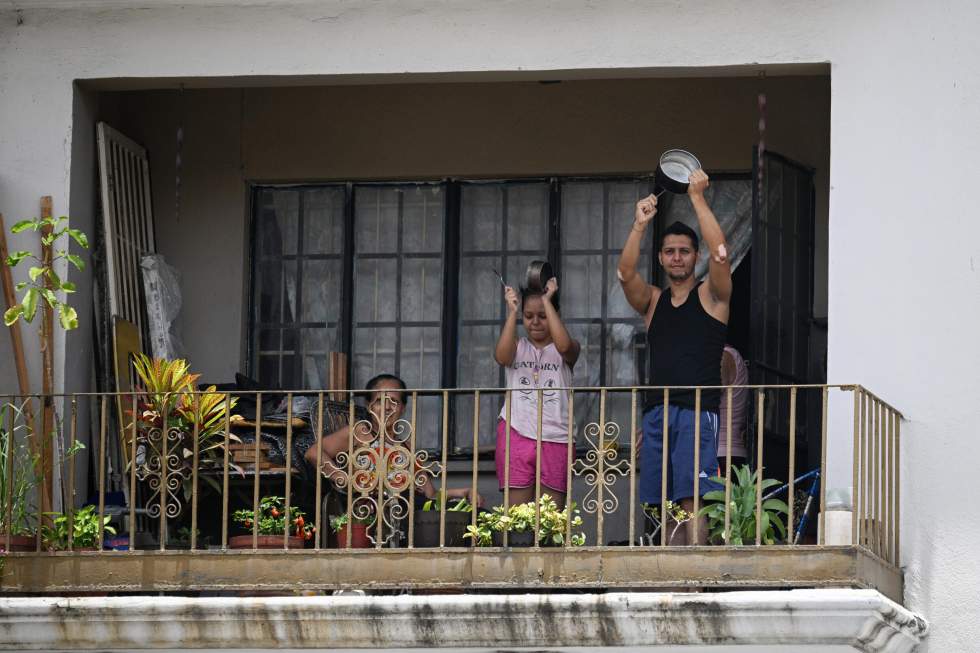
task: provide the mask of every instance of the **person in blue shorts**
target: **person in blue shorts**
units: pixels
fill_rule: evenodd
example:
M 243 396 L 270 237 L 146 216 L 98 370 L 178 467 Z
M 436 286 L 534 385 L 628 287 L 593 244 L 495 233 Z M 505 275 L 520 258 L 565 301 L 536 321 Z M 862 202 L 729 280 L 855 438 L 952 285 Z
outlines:
M 709 178 L 701 169 L 691 173 L 688 193 L 710 256 L 706 280 L 700 283 L 693 274 L 699 257 L 699 239 L 695 230 L 677 221 L 664 229 L 657 259 L 666 272 L 668 283 L 663 289 L 649 284 L 636 272 L 642 236 L 657 212 L 657 197 L 651 194 L 636 204 L 635 220 L 619 261 L 618 275 L 626 297 L 632 307 L 644 316 L 647 329 L 650 381 L 652 386 L 721 386 L 720 362 L 726 339 L 732 283 L 724 235 L 704 196 Z M 699 495 L 721 487 L 709 478 L 716 475 L 720 390 L 702 390 L 700 402 L 700 441 L 695 443 L 695 390 L 670 390 L 668 404 L 664 405 L 662 393 L 654 391 L 644 409 L 640 455 L 640 501 L 649 504 L 662 504 L 664 414 L 667 410 L 667 498 L 689 512 L 693 510 L 694 483 L 695 473 L 699 478 Z M 705 544 L 708 524 L 701 518 L 696 543 L 693 536 L 694 519 L 687 521 L 684 528 L 668 529 L 675 533 L 669 544 Z M 694 446 L 700 447 L 699 470 L 694 469 Z

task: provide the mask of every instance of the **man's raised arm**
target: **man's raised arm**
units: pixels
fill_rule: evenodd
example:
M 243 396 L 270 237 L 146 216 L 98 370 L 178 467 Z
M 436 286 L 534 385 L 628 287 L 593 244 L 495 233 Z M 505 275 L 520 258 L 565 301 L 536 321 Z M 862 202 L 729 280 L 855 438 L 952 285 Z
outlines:
M 724 234 L 715 216 L 708 205 L 703 194 L 708 185 L 708 176 L 699 168 L 690 175 L 688 193 L 697 217 L 702 237 L 705 241 L 709 251 L 709 263 L 708 286 L 712 297 L 717 303 L 729 304 L 732 290 L 731 268 L 727 253 L 727 245 Z
M 617 274 L 628 302 L 641 316 L 647 313 L 652 297 L 653 287 L 642 278 L 636 269 L 640 254 L 640 246 L 647 227 L 656 214 L 657 198 L 652 194 L 638 201 L 635 213 L 635 220 L 623 249 L 618 265 Z

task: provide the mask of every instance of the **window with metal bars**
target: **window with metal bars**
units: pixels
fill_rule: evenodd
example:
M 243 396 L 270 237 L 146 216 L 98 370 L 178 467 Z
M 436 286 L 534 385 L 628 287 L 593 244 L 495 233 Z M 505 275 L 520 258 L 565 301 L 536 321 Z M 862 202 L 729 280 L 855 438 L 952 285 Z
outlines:
M 492 180 L 407 183 L 361 183 L 254 187 L 248 372 L 266 386 L 287 389 L 321 389 L 327 385 L 329 351 L 348 353 L 351 386 L 357 388 L 382 371 L 401 376 L 411 388 L 502 387 L 504 374 L 492 356 L 506 310 L 497 271 L 513 286 L 521 285 L 527 264 L 533 259 L 550 259 L 559 278 L 562 317 L 572 335 L 582 343 L 582 354 L 574 370 L 575 386 L 634 385 L 645 381 L 645 339 L 642 319 L 630 309 L 615 277 L 619 254 L 630 229 L 636 200 L 652 191 L 653 183 L 649 177 Z M 449 410 L 451 454 L 472 451 L 473 397 L 454 398 Z M 434 396 L 419 399 L 417 446 L 438 449 L 441 442 L 442 399 Z M 478 447 L 492 451 L 495 438 L 494 424 L 503 399 L 482 397 Z M 598 416 L 598 406 L 585 395 L 576 404 L 576 432 Z M 653 280 L 655 225 L 642 249 L 640 269 Z M 611 411 L 628 410 L 629 397 L 622 396 L 623 406 L 608 406 Z

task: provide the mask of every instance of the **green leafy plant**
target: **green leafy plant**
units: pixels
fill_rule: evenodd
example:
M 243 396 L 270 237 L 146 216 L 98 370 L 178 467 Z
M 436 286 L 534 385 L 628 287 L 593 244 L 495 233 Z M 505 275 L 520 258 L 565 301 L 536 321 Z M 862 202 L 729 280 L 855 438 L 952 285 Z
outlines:
M 17 234 L 28 230 L 39 231 L 51 229 L 41 237 L 42 244 L 53 247 L 51 261 L 46 261 L 27 250 L 12 252 L 5 263 L 12 268 L 28 259 L 37 264 L 29 268 L 29 280 L 16 284 L 17 293 L 23 291 L 21 301 L 4 312 L 4 322 L 8 327 L 22 317 L 29 323 L 34 320 L 39 301 L 43 300 L 58 313 L 60 324 L 66 330 L 77 329 L 78 321 L 76 310 L 59 298 L 59 293 L 69 294 L 76 291 L 75 284 L 62 280 L 55 270 L 56 262 L 63 259 L 80 271 L 84 270 L 84 263 L 81 258 L 68 252 L 65 237 L 72 239 L 82 248 L 88 249 L 88 240 L 85 234 L 79 230 L 67 227 L 68 218 L 64 216 L 56 218 L 46 217 L 19 221 L 11 227 L 11 232 Z
M 100 521 L 94 505 L 87 505 L 75 512 L 70 531 L 69 526 L 70 516 L 66 513 L 46 513 L 53 518 L 50 526 L 42 525 L 42 537 L 48 547 L 57 550 L 65 550 L 69 548 L 69 541 L 74 549 L 90 548 L 97 545 Z M 113 535 L 117 532 L 109 524 L 111 517 L 107 515 L 102 520 L 103 531 Z
M 178 471 L 182 479 L 185 499 L 189 499 L 190 487 L 187 481 L 190 477 L 189 469 L 193 453 L 193 440 L 196 429 L 197 435 L 199 462 L 202 467 L 214 467 L 219 465 L 224 442 L 225 421 L 238 422 L 241 416 L 227 413 L 237 405 L 237 399 L 218 393 L 213 385 L 202 393 L 194 394 L 195 383 L 200 375 L 192 373 L 186 360 L 154 359 L 139 353 L 132 362 L 144 392 L 139 395 L 137 413 L 132 417 L 136 420 L 137 442 L 148 448 L 147 461 L 163 454 L 158 450 L 159 438 L 149 437 L 154 430 L 165 430 L 178 439 L 168 441 L 168 451 L 179 451 L 183 462 Z M 214 478 L 203 477 L 206 482 L 219 489 Z M 241 442 L 237 436 L 229 434 L 229 441 Z M 241 468 L 232 463 L 232 468 L 242 474 Z M 132 433 L 131 422 L 126 428 L 127 435 Z
M 465 497 L 459 499 L 451 504 L 447 504 L 446 512 L 472 512 L 473 508 L 472 504 Z M 422 506 L 422 512 L 441 511 L 442 495 L 441 490 L 433 497 L 424 502 Z
M 369 526 L 374 523 L 374 516 L 372 515 L 364 517 L 354 516 L 350 519 L 347 514 L 332 517 L 330 521 L 330 526 L 334 533 L 339 533 L 346 526 L 353 521 L 354 524 L 361 524 L 367 526 Z
M 492 546 L 494 532 L 509 532 L 522 533 L 534 531 L 536 511 L 535 502 L 531 502 L 513 505 L 508 509 L 502 506 L 495 506 L 492 511 L 479 513 L 476 526 L 469 525 L 464 536 L 480 546 Z M 582 524 L 582 518 L 574 503 L 560 511 L 555 501 L 549 495 L 545 494 L 539 498 L 539 521 L 538 543 L 543 546 L 564 544 L 570 518 L 572 528 L 579 528 Z M 585 535 L 580 531 L 571 533 L 570 546 L 582 546 L 585 542 Z
M 758 472 L 752 472 L 747 464 L 734 468 L 735 476 L 731 485 L 730 518 L 730 532 L 725 532 L 725 490 L 707 492 L 704 497 L 708 503 L 699 512 L 699 516 L 707 516 L 710 542 L 737 545 L 754 544 L 756 535 L 756 509 Z M 761 526 L 761 543 L 773 545 L 776 541 L 776 530 L 779 534 L 779 539 L 785 539 L 786 529 L 780 514 L 788 514 L 788 506 L 782 500 L 772 498 L 762 501 Z M 780 481 L 772 479 L 765 479 L 760 482 L 763 495 L 768 488 L 781 485 Z M 712 480 L 724 485 L 725 479 L 715 476 Z
M 305 512 L 294 506 L 290 506 L 288 518 L 285 509 L 285 498 L 277 496 L 265 496 L 260 500 L 258 515 L 251 509 L 243 509 L 233 512 L 233 521 L 249 531 L 257 521 L 259 535 L 281 535 L 285 534 L 287 523 L 291 536 L 303 537 L 305 541 L 311 539 L 315 530 L 314 526 L 305 522 Z
M 683 508 L 678 504 L 673 502 L 668 499 L 665 503 L 664 507 L 668 518 L 668 523 L 673 522 L 673 526 L 667 536 L 667 542 L 670 543 L 675 535 L 678 529 L 692 518 L 692 514 Z M 652 504 L 644 503 L 642 508 L 647 518 L 651 520 L 655 527 L 653 532 L 655 536 L 663 526 L 663 521 L 660 516 L 661 506 L 658 504 Z
M 6 403 L 0 410 L 0 533 L 5 533 L 9 531 L 11 535 L 29 535 L 33 532 L 36 519 L 36 508 L 32 500 L 34 487 L 38 484 L 37 469 L 40 456 L 31 453 L 23 441 L 18 442 L 19 435 L 27 429 L 20 422 L 22 412 L 19 407 L 11 403 Z M 11 507 L 11 517 L 8 525 L 6 509 L 9 503 Z M 15 424 L 12 430 L 8 427 L 11 423 Z

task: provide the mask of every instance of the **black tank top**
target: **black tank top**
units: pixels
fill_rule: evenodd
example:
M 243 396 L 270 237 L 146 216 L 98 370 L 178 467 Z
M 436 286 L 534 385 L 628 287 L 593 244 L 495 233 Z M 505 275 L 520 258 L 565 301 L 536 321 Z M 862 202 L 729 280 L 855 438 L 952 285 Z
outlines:
M 650 386 L 721 386 L 720 365 L 727 332 L 727 325 L 708 314 L 703 307 L 698 292 L 699 284 L 690 291 L 685 302 L 679 307 L 672 306 L 670 288 L 661 292 L 647 335 L 649 355 Z M 702 390 L 700 410 L 718 413 L 721 390 Z M 695 405 L 695 391 L 671 390 L 669 403 L 691 408 Z M 648 398 L 646 410 L 663 403 L 662 392 L 654 391 Z

